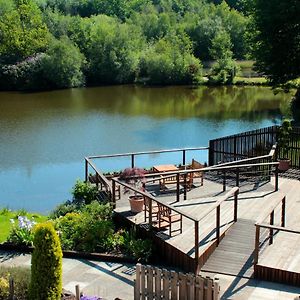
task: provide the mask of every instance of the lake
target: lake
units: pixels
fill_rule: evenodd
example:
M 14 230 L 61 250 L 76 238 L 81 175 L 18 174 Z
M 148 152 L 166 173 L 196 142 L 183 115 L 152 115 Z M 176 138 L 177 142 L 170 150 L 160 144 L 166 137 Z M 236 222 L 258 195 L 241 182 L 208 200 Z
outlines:
M 291 95 L 281 93 L 276 95 L 267 87 L 200 87 L 196 89 L 188 87 L 176 87 L 154 88 L 131 86 L 114 86 L 110 87 L 84 88 L 35 93 L 1 92 L 0 98 L 0 207 L 8 207 L 12 209 L 24 208 L 31 211 L 48 212 L 58 204 L 71 198 L 70 191 L 76 179 L 84 177 L 84 157 L 90 155 L 106 154 L 161 149 L 201 146 L 207 146 L 210 139 L 244 131 L 251 130 L 280 123 L 282 115 L 286 113 Z M 120 169 L 115 163 L 106 162 L 104 169 Z

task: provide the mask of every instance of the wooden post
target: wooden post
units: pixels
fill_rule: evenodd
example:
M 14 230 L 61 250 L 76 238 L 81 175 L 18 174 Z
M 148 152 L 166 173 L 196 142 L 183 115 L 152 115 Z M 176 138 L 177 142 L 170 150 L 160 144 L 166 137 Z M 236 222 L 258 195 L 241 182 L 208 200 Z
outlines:
M 9 299 L 12 300 L 14 299 L 14 281 L 12 277 L 10 275 L 9 280 Z
M 149 230 L 152 231 L 152 200 L 149 196 L 148 198 L 149 204 Z
M 219 245 L 220 239 L 220 205 L 218 205 L 216 209 L 216 233 L 217 245 Z
M 239 168 L 236 168 L 236 186 L 239 187 Z
M 78 284 L 77 286 L 76 284 L 75 289 L 76 300 L 80 300 L 80 289 Z
M 134 300 L 140 300 L 140 296 L 141 282 L 141 264 L 138 263 L 136 266 L 136 277 L 134 289 Z
M 236 191 L 234 195 L 234 222 L 237 222 L 238 210 L 238 191 Z
M 282 200 L 282 205 L 281 220 L 281 226 L 284 227 L 285 227 L 285 219 L 286 203 L 286 198 L 285 196 Z
M 226 173 L 224 170 L 223 175 L 223 192 L 227 191 L 226 190 Z
M 131 167 L 134 168 L 135 166 L 135 158 L 134 154 L 131 154 Z
M 187 200 L 187 173 L 185 173 L 184 176 L 184 200 Z
M 254 262 L 253 262 L 255 266 L 258 262 L 259 251 L 259 247 L 260 231 L 260 226 L 256 224 L 255 227 L 256 225 L 256 230 L 255 243 L 254 258 Z
M 270 246 L 273 242 L 273 229 L 269 229 L 269 244 Z M 270 215 L 270 225 L 274 225 L 274 210 L 273 210 Z
M 195 272 L 196 276 L 198 274 L 200 270 L 199 261 L 199 221 L 195 221 L 194 225 L 195 241 Z
M 176 182 L 177 180 L 176 184 L 177 186 L 176 193 L 176 202 L 179 202 L 180 200 L 180 175 L 178 172 L 176 176 Z
M 276 165 L 275 168 L 275 191 L 278 191 L 279 187 L 278 179 L 279 179 L 278 165 Z
M 116 207 L 116 195 L 115 197 L 116 185 L 115 181 L 112 177 L 112 197 L 111 201 L 112 199 L 112 203 L 114 210 Z
M 185 148 L 182 152 L 182 165 L 185 166 L 186 164 L 186 152 Z
M 88 180 L 88 161 L 85 157 L 85 182 L 89 181 Z

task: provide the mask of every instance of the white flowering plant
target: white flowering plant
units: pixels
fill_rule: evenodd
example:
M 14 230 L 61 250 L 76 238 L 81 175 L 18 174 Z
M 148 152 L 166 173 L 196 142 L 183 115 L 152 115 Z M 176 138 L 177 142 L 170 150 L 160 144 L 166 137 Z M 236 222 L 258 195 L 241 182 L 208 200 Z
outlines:
M 10 219 L 11 223 L 12 223 L 12 227 L 11 231 L 7 240 L 12 243 L 14 244 L 23 245 L 27 245 L 32 246 L 33 242 L 34 235 L 33 232 L 33 228 L 36 223 L 34 220 L 30 220 L 25 216 L 18 216 L 18 220 L 17 223 L 14 219 Z

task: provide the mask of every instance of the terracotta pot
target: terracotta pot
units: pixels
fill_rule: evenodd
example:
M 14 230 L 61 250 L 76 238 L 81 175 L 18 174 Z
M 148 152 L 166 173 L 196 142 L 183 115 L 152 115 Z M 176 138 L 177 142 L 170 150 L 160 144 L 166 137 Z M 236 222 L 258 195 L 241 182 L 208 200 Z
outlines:
M 278 170 L 283 171 L 287 171 L 290 167 L 290 160 L 288 159 L 280 159 L 279 161 Z
M 130 196 L 129 198 L 130 208 L 131 206 L 131 211 L 136 213 L 141 212 L 143 211 L 144 205 L 144 198 L 141 196 Z

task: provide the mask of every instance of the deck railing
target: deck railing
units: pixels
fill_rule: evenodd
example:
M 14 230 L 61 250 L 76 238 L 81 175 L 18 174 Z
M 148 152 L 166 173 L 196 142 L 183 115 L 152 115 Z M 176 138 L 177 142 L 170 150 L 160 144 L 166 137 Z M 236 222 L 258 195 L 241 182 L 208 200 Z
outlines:
M 195 217 L 188 213 L 184 212 L 180 209 L 168 204 L 164 203 L 163 202 L 146 191 L 142 191 L 116 178 L 112 178 L 112 194 L 113 200 L 115 196 L 114 191 L 116 188 L 116 184 L 120 185 L 136 194 L 147 198 L 149 203 L 149 210 L 148 227 L 150 231 L 153 229 L 152 210 L 153 201 L 154 202 L 158 203 L 162 206 L 168 208 L 172 211 L 193 222 L 194 224 L 194 232 L 195 244 L 194 248 L 195 252 L 195 257 L 194 257 L 196 269 L 195 272 L 198 273 L 199 271 L 199 222 L 214 210 L 216 211 L 216 228 L 215 226 L 217 246 L 219 244 L 220 238 L 220 230 L 221 226 L 220 222 L 221 214 L 220 207 L 222 203 L 232 197 L 234 197 L 234 206 L 233 219 L 234 223 L 237 219 L 238 210 L 238 193 L 239 189 L 237 186 L 224 195 L 217 201 L 213 207 L 208 209 L 200 219 Z M 116 202 L 114 199 L 113 204 L 115 208 Z
M 284 231 L 291 232 L 294 230 L 286 229 L 285 226 L 286 222 L 285 218 L 286 208 L 286 195 L 280 192 L 279 191 L 275 196 L 271 195 L 273 202 L 271 207 L 259 217 L 257 222 L 255 223 L 256 229 L 255 241 L 254 260 L 254 265 L 258 264 L 259 256 L 259 252 L 261 247 L 266 244 L 266 241 L 269 240 L 269 245 L 273 244 L 274 233 L 280 231 Z M 274 226 L 275 218 L 275 210 L 281 203 L 281 211 L 280 226 Z M 260 243 L 261 229 L 266 229 L 269 231 L 268 235 L 264 239 L 262 243 Z M 265 223 L 265 220 L 269 218 L 269 224 Z

